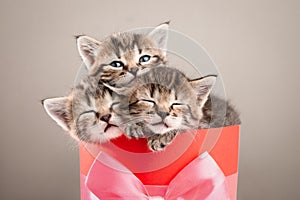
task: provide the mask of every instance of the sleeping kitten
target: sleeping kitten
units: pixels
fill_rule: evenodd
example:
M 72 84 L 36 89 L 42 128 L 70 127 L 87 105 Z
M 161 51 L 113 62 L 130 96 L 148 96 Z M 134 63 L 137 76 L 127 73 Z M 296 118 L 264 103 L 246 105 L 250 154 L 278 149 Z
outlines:
M 94 77 L 87 77 L 80 82 L 80 84 L 75 87 L 67 97 L 49 98 L 42 101 L 45 109 L 52 119 L 66 131 L 68 131 L 75 139 L 91 143 L 101 143 L 120 136 L 122 132 L 118 127 L 121 122 L 118 112 L 119 96 L 114 93 L 110 90 L 102 85 L 98 85 L 98 78 Z
M 77 46 L 81 57 L 88 69 L 90 75 L 100 77 L 100 81 L 115 87 L 120 87 L 125 85 L 132 81 L 136 76 L 146 72 L 149 68 L 154 67 L 167 62 L 166 53 L 166 49 L 169 21 L 156 27 L 149 34 L 142 34 L 126 32 L 113 34 L 102 41 L 101 42 L 87 36 L 77 36 Z
M 158 67 L 152 69 L 148 72 L 137 78 L 134 84 L 133 88 L 130 92 L 129 103 L 129 110 L 130 116 L 126 119 L 128 120 L 125 131 L 128 136 L 138 138 L 148 136 L 148 145 L 151 150 L 156 151 L 164 149 L 174 138 L 179 133 L 187 130 L 228 125 L 239 124 L 239 120 L 237 112 L 223 100 L 219 99 L 215 102 L 215 97 L 210 97 L 214 99 L 213 104 L 228 106 L 225 122 L 223 116 L 218 116 L 212 113 L 211 100 L 207 101 L 212 88 L 216 80 L 216 76 L 212 75 L 203 77 L 195 80 L 190 80 L 181 72 L 173 68 L 162 67 Z

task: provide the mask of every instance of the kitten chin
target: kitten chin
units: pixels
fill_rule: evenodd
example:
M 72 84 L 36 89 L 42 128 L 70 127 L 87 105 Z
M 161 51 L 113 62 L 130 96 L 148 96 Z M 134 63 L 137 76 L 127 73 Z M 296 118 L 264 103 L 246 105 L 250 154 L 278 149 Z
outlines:
M 174 130 L 174 128 L 172 127 L 170 127 L 163 123 L 160 123 L 155 125 L 151 125 L 147 124 L 146 126 L 153 132 L 151 133 L 161 134 L 161 135 L 166 133 L 167 132 Z
M 103 129 L 102 132 L 100 131 L 94 134 L 91 134 L 88 141 L 90 143 L 100 144 L 103 143 L 110 141 L 112 139 L 120 137 L 123 133 L 123 132 L 120 128 L 113 126 L 112 126 L 107 129 Z

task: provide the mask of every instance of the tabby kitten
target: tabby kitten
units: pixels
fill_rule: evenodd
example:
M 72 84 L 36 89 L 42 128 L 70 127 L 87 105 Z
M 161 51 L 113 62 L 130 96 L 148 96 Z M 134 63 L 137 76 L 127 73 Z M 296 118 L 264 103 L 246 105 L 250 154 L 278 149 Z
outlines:
M 148 72 L 137 78 L 129 97 L 129 111 L 130 115 L 126 124 L 125 131 L 128 136 L 137 138 L 146 136 L 148 139 L 148 145 L 151 150 L 156 151 L 163 150 L 174 138 L 178 133 L 186 130 L 213 127 L 209 125 L 212 121 L 214 126 L 221 126 L 226 125 L 239 124 L 239 120 L 237 112 L 223 100 L 218 99 L 217 104 L 228 107 L 225 122 L 223 116 L 216 116 L 220 119 L 212 119 L 211 100 L 207 101 L 212 88 L 216 80 L 216 76 L 212 75 L 203 77 L 195 80 L 190 80 L 181 72 L 173 68 L 163 67 L 158 67 L 152 69 Z
M 81 81 L 71 92 L 67 97 L 49 98 L 42 101 L 45 109 L 52 119 L 66 131 L 68 131 L 75 139 L 91 143 L 101 143 L 120 136 L 123 132 L 117 127 L 121 124 L 121 120 L 118 114 L 119 96 L 114 93 L 110 90 L 102 85 L 98 85 L 98 78 L 89 76 Z
M 113 34 L 100 42 L 90 37 L 82 35 L 77 37 L 77 46 L 81 57 L 88 69 L 90 75 L 100 77 L 100 81 L 115 87 L 121 87 L 131 82 L 136 76 L 145 72 L 150 68 L 167 62 L 166 53 L 166 49 L 168 33 L 169 21 L 156 27 L 149 34 L 142 34 L 126 32 Z

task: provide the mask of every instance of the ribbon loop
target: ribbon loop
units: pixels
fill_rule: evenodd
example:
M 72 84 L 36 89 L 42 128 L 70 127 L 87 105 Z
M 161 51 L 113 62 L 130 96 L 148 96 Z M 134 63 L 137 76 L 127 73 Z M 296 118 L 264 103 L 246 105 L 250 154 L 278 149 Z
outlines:
M 165 200 L 164 197 L 158 196 L 153 196 L 151 197 L 150 195 L 149 200 Z
M 188 200 L 192 199 L 203 200 L 216 200 L 221 198 L 225 200 L 229 199 L 229 196 L 224 174 L 212 157 L 206 152 L 201 155 L 186 166 L 183 170 L 178 173 L 174 179 L 170 182 L 169 186 L 146 186 L 128 169 L 120 163 L 105 153 L 101 152 L 95 160 L 90 170 L 85 185 L 86 183 L 87 188 L 100 199 L 110 199 L 119 200 L 128 199 L 151 200 Z

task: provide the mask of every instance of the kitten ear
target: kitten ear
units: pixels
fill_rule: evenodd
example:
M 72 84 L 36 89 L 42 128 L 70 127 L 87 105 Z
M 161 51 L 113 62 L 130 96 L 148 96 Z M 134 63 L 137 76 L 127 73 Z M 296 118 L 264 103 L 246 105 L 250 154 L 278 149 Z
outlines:
M 71 119 L 71 102 L 69 98 L 67 97 L 61 97 L 57 98 L 51 98 L 43 100 L 42 103 L 45 109 L 48 114 L 53 120 L 57 122 L 58 125 L 62 127 L 65 131 L 70 131 L 70 124 L 69 126 Z
M 204 105 L 207 100 L 208 97 L 216 81 L 217 76 L 215 75 L 209 75 L 204 77 L 203 77 L 199 79 L 191 80 L 189 81 L 191 85 L 195 91 L 197 95 L 198 99 L 199 102 L 201 107 Z
M 95 63 L 96 57 L 98 53 L 101 42 L 97 40 L 87 36 L 82 35 L 84 36 L 78 36 L 77 39 L 77 47 L 80 55 L 83 61 L 89 70 L 94 63 Z
M 163 23 L 154 28 L 149 34 L 149 35 L 157 44 L 159 49 L 163 50 L 164 54 L 166 54 L 167 45 L 168 33 L 169 25 L 170 21 Z

